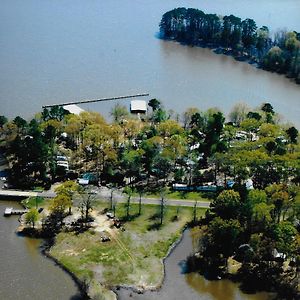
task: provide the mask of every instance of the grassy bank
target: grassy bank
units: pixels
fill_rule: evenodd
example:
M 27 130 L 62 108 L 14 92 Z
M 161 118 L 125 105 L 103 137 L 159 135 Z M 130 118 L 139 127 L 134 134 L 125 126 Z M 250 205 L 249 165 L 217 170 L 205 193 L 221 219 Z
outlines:
M 168 189 L 166 195 L 167 199 L 184 200 L 194 200 L 207 202 L 211 201 L 211 199 L 216 194 L 212 193 L 196 192 L 179 191 L 175 191 L 171 189 Z M 155 193 L 156 192 L 148 192 L 143 195 L 143 197 L 150 198 L 160 199 L 161 196 L 159 192 Z M 135 198 L 136 197 L 140 197 L 138 193 L 134 193 Z
M 178 239 L 185 224 L 192 219 L 192 208 L 180 208 L 178 213 L 176 207 L 166 207 L 163 226 L 158 226 L 157 214 L 159 207 L 151 205 L 142 205 L 142 214 L 138 217 L 138 205 L 132 205 L 130 210 L 131 220 L 125 223 L 124 227 L 124 231 L 114 228 L 107 229 L 105 234 L 110 236 L 111 241 L 107 242 L 101 242 L 101 228 L 95 228 L 77 235 L 74 233 L 61 233 L 56 237 L 56 241 L 54 245 L 50 250 L 50 254 L 82 281 L 85 281 L 90 287 L 89 291 L 91 296 L 95 299 L 113 299 L 114 295 L 108 289 L 118 285 L 127 285 L 134 286 L 139 289 L 154 288 L 160 285 L 163 279 L 163 270 L 162 259 L 167 253 L 171 245 Z M 107 222 L 106 217 L 100 213 L 107 204 L 99 202 L 94 212 L 97 218 L 103 218 Z M 119 204 L 116 209 L 116 216 L 121 219 L 125 217 L 126 210 L 124 204 Z M 198 216 L 203 214 L 204 210 L 198 209 Z M 178 214 L 178 218 L 174 217 Z

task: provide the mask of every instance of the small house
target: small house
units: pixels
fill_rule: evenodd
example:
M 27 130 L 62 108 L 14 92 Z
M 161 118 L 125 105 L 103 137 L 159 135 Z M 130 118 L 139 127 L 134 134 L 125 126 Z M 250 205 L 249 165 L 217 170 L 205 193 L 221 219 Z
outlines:
M 84 112 L 84 110 L 78 106 L 74 104 L 71 104 L 63 106 L 64 109 L 68 111 L 69 111 L 69 113 L 73 114 L 78 115 L 82 112 Z
M 146 114 L 147 112 L 147 106 L 146 101 L 142 100 L 132 100 L 130 105 L 130 109 L 131 113 L 136 114 Z

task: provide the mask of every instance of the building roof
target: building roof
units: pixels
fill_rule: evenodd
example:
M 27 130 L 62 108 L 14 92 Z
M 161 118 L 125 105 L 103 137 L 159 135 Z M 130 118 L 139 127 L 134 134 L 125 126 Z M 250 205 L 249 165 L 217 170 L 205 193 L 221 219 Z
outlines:
M 131 112 L 139 111 L 140 112 L 146 112 L 147 110 L 147 106 L 146 101 L 142 100 L 135 100 L 131 101 L 131 103 L 130 108 Z
M 64 109 L 68 111 L 72 114 L 78 115 L 85 110 L 83 110 L 83 109 L 78 106 L 74 104 L 69 104 L 71 105 L 67 105 L 63 106 Z

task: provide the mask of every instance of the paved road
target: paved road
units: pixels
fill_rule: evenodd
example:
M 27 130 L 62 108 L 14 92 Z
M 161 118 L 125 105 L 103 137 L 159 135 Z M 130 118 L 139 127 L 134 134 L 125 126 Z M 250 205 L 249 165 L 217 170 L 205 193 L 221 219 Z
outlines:
M 168 199 L 166 196 L 166 205 L 175 206 L 181 206 L 192 207 L 194 206 L 196 201 L 194 200 L 186 200 Z M 102 187 L 98 190 L 97 194 L 97 198 L 104 199 L 108 201 L 110 201 L 111 191 L 110 189 L 103 187 Z M 124 203 L 127 201 L 127 197 L 119 191 L 115 190 L 113 193 L 113 200 L 117 202 L 118 203 Z M 144 204 L 148 204 L 159 205 L 160 203 L 160 199 L 156 198 L 150 198 L 142 197 L 142 203 Z M 209 208 L 210 202 L 206 201 L 197 201 L 197 207 L 205 208 Z M 132 197 L 131 199 L 131 203 L 138 203 L 139 201 L 139 197 Z
M 12 196 L 22 196 L 24 197 L 39 196 L 47 198 L 52 198 L 56 196 L 56 193 L 52 190 L 47 191 L 43 192 L 29 192 L 10 190 L 0 190 L 0 194 Z M 166 196 L 166 205 L 174 206 L 178 206 L 193 207 L 196 201 L 194 200 L 186 200 L 168 199 Z M 100 199 L 110 201 L 111 194 L 111 190 L 105 187 L 95 188 L 93 191 L 97 199 Z M 127 201 L 127 197 L 118 190 L 114 190 L 113 193 L 113 201 L 120 203 L 124 203 Z M 152 198 L 148 198 L 142 197 L 142 203 L 147 204 L 160 205 L 160 199 Z M 209 208 L 210 202 L 206 201 L 197 201 L 197 207 L 204 208 Z M 131 203 L 138 203 L 140 198 L 132 196 Z
M 194 200 L 184 200 L 170 199 L 166 198 L 166 200 L 165 204 L 171 206 L 179 206 L 194 207 L 196 201 Z M 143 198 L 142 196 L 142 203 L 145 204 L 150 204 L 159 205 L 160 203 L 160 199 L 150 198 Z M 209 208 L 210 202 L 201 201 L 197 201 L 197 207 L 205 208 Z M 137 198 L 132 198 L 131 201 L 131 203 L 138 203 L 139 199 Z M 126 198 L 122 199 L 118 199 L 117 202 L 121 203 L 126 202 Z

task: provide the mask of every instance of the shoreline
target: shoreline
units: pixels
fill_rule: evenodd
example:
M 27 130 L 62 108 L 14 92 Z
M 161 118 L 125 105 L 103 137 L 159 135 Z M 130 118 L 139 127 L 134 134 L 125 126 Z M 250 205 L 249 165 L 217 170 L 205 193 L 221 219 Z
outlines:
M 60 269 L 68 274 L 76 285 L 79 293 L 82 300 L 89 300 L 93 299 L 93 296 L 97 291 L 94 284 L 89 285 L 82 281 L 76 274 L 71 271 L 57 258 L 50 253 L 52 247 L 55 246 L 55 236 L 53 239 L 49 238 L 42 237 L 38 231 L 33 232 L 31 229 L 23 225 L 19 218 L 19 226 L 15 229 L 16 234 L 21 235 L 27 237 L 39 239 L 41 240 L 41 244 L 38 251 L 42 255 L 53 261 Z M 188 224 L 185 224 L 183 228 L 180 230 L 180 234 L 178 238 L 171 244 L 165 256 L 159 260 L 162 265 L 162 272 L 158 275 L 161 275 L 161 279 L 156 285 L 148 286 L 128 285 L 124 284 L 113 286 L 107 286 L 103 285 L 100 281 L 95 281 L 95 279 L 91 279 L 91 284 L 92 282 L 96 283 L 96 286 L 101 286 L 111 294 L 112 296 L 104 299 L 115 299 L 113 300 L 121 299 L 118 293 L 119 290 L 124 289 L 138 294 L 142 294 L 148 291 L 153 291 L 151 292 L 159 291 L 162 287 L 165 281 L 166 270 L 165 261 L 173 252 L 174 250 L 180 243 L 182 241 L 184 232 L 188 229 Z
M 34 232 L 28 232 L 27 230 L 28 228 L 21 224 L 20 220 L 20 216 L 18 219 L 19 224 L 15 231 L 16 234 L 20 236 L 41 240 L 41 243 L 38 250 L 39 254 L 40 254 L 55 263 L 55 265 L 61 269 L 64 272 L 69 275 L 77 287 L 81 297 L 82 297 L 82 300 L 86 300 L 91 299 L 87 294 L 84 288 L 84 284 L 76 275 L 63 265 L 60 261 L 50 254 L 49 250 L 55 243 L 54 239 L 52 242 L 51 238 L 47 238 L 40 236 L 39 232 L 33 233 Z M 23 206 L 21 203 L 19 204 Z M 30 231 L 31 227 L 29 230 Z
M 78 288 L 82 300 L 88 300 L 93 299 L 91 293 L 92 295 L 93 290 L 87 291 L 85 287 L 85 283 L 80 280 L 75 274 L 66 267 L 55 257 L 50 254 L 50 248 L 55 245 L 55 239 L 52 241 L 48 239 L 42 237 L 31 235 L 25 232 L 24 231 L 25 227 L 20 224 L 16 230 L 16 233 L 27 237 L 41 239 L 41 244 L 39 248 L 40 254 L 46 257 L 55 263 L 55 265 L 68 274 L 74 282 Z M 160 261 L 163 267 L 162 274 L 162 279 L 157 285 L 140 287 L 135 285 L 119 285 L 111 287 L 111 288 L 103 286 L 106 289 L 110 291 L 114 294 L 116 300 L 121 300 L 118 293 L 119 290 L 124 289 L 138 294 L 142 294 L 148 291 L 154 292 L 159 291 L 162 287 L 165 281 L 166 270 L 165 261 L 173 252 L 175 249 L 182 241 L 184 232 L 189 229 L 187 224 L 182 229 L 180 235 L 176 241 L 169 248 L 167 253 Z M 103 285 L 99 281 L 98 284 Z
M 51 248 L 51 245 L 47 245 L 47 242 L 44 238 L 42 244 L 40 247 L 40 253 L 45 256 L 49 259 L 53 261 L 55 264 L 57 266 L 63 271 L 68 274 L 77 286 L 82 300 L 87 300 L 91 299 L 84 289 L 84 283 L 72 272 L 61 263 L 54 257 L 49 253 L 49 249 Z
M 138 287 L 134 285 L 119 285 L 111 287 L 102 286 L 114 295 L 114 300 L 125 300 L 120 297 L 118 292 L 123 289 L 136 294 L 143 294 L 146 292 L 158 292 L 162 288 L 165 281 L 166 269 L 165 261 L 166 261 L 181 242 L 182 242 L 184 234 L 189 229 L 188 224 L 182 228 L 180 235 L 176 241 L 169 248 L 167 253 L 160 261 L 163 265 L 163 276 L 162 281 L 155 286 L 146 286 L 142 288 Z M 57 259 L 51 255 L 49 251 L 52 246 L 55 245 L 55 241 L 48 240 L 44 238 L 36 237 L 42 240 L 39 250 L 40 254 L 45 256 L 49 259 L 53 261 L 60 269 L 68 274 L 74 282 L 78 288 L 78 291 L 82 300 L 91 300 L 95 298 L 91 295 L 92 289 L 90 292 L 85 290 L 83 282 L 72 272 L 66 267 Z M 226 274 L 229 275 L 222 278 L 223 279 L 228 279 L 233 282 L 236 282 L 235 278 L 230 274 Z M 98 284 L 103 285 L 99 281 Z
M 178 43 L 183 46 L 196 47 L 202 48 L 204 49 L 208 49 L 212 52 L 218 55 L 223 55 L 232 57 L 235 61 L 247 63 L 247 64 L 251 65 L 257 69 L 263 70 L 264 71 L 282 76 L 287 79 L 291 82 L 299 86 L 300 85 L 300 81 L 297 81 L 297 79 L 292 77 L 289 77 L 288 74 L 272 71 L 265 69 L 259 65 L 259 63 L 255 57 L 249 58 L 249 55 L 237 55 L 233 53 L 233 49 L 227 49 L 219 45 L 211 44 L 199 43 L 195 44 L 191 44 L 181 41 L 179 41 L 174 38 L 166 38 L 159 35 L 158 34 L 158 39 L 162 40 L 163 41 L 174 42 Z
M 165 261 L 173 252 L 178 245 L 182 242 L 184 232 L 189 229 L 187 225 L 185 225 L 182 229 L 180 235 L 176 241 L 172 244 L 168 250 L 167 254 L 160 260 L 163 266 L 163 270 L 162 272 L 163 274 L 161 282 L 156 285 L 151 287 L 149 286 L 140 289 L 133 285 L 119 285 L 113 288 L 112 290 L 117 296 L 117 300 L 123 300 L 119 297 L 118 292 L 119 290 L 123 289 L 134 292 L 134 293 L 141 294 L 145 293 L 147 291 L 153 292 L 158 291 L 161 289 L 165 281 L 166 270 Z

